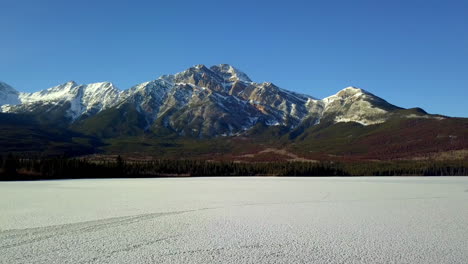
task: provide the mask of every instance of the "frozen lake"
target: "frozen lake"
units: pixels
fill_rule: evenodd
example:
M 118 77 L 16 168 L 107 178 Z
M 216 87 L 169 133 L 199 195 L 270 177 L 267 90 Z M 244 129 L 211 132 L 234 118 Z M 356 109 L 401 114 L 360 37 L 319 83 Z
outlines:
M 468 263 L 468 177 L 420 178 L 407 177 L 389 178 L 211 178 L 76 180 L 29 182 L 0 182 L 0 263 L 258 263 Z

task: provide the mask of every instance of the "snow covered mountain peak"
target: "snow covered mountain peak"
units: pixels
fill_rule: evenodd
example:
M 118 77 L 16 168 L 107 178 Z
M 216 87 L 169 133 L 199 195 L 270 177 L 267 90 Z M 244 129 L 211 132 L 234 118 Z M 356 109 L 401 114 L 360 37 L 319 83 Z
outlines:
M 232 66 L 228 64 L 221 64 L 210 67 L 212 71 L 220 75 L 224 80 L 228 82 L 232 82 L 239 81 L 247 83 L 251 83 L 252 81 L 246 74 Z
M 341 90 L 361 90 L 363 89 L 353 86 L 349 86 L 347 87 L 346 87 L 343 89 Z
M 332 102 L 338 100 L 344 100 L 351 97 L 358 97 L 365 94 L 369 94 L 368 92 L 360 88 L 358 88 L 353 86 L 349 86 L 339 91 L 335 94 L 330 96 L 323 99 L 321 100 L 323 101 L 325 105 L 327 105 Z
M 327 116 L 331 119 L 333 119 L 335 123 L 342 122 L 355 122 L 364 125 L 369 125 L 382 123 L 386 121 L 390 116 L 389 112 L 399 109 L 399 108 L 368 92 L 363 89 L 352 86 L 343 89 L 331 96 L 325 98 L 320 101 L 322 101 L 324 110 L 322 116 Z
M 209 69 L 203 64 L 196 64 L 198 65 L 194 65 L 193 68 L 200 69 L 198 70 Z
M 49 88 L 48 89 L 32 93 L 21 93 L 20 98 L 22 103 L 31 103 L 41 101 L 50 101 L 71 100 L 78 92 L 78 85 L 74 81 L 70 81 L 63 84 Z
M 40 91 L 32 93 L 18 93 L 16 102 L 9 102 L 10 105 L 14 103 L 16 106 L 1 107 L 3 112 L 27 112 L 38 111 L 46 113 L 52 111 L 65 112 L 65 116 L 74 120 L 82 116 L 88 116 L 93 115 L 103 110 L 113 106 L 117 103 L 121 93 L 112 83 L 108 82 L 93 83 L 86 85 L 80 85 L 73 81 L 68 82 Z M 0 101 L 1 106 L 7 103 Z
M 352 95 L 360 93 L 366 93 L 368 92 L 360 88 L 353 86 L 349 86 L 339 91 L 337 94 L 352 94 Z
M 0 106 L 5 105 L 15 105 L 20 103 L 19 96 L 19 92 L 9 85 L 3 82 L 0 82 Z
M 175 74 L 174 76 L 176 79 L 179 78 L 184 78 L 184 77 L 196 75 L 200 74 L 213 74 L 209 68 L 202 64 L 197 64 L 199 65 L 195 65 L 181 72 Z
M 91 111 L 96 112 L 106 109 L 115 105 L 117 102 L 122 92 L 110 82 L 100 82 L 86 85 L 81 85 L 82 91 L 81 97 L 79 96 L 74 99 L 79 100 L 82 105 L 85 109 L 83 113 Z
M 112 84 L 114 83 L 108 82 L 96 82 L 98 83 L 93 83 L 86 85 L 87 89 L 91 90 L 106 89 L 118 89 Z
M 106 97 L 111 96 L 115 98 L 111 98 L 112 100 L 116 99 L 115 96 L 118 96 L 121 92 L 113 83 L 109 82 L 100 82 L 98 83 L 93 83 L 86 85 L 82 85 L 83 93 L 83 97 L 86 98 L 91 98 L 91 100 L 106 102 L 109 99 Z

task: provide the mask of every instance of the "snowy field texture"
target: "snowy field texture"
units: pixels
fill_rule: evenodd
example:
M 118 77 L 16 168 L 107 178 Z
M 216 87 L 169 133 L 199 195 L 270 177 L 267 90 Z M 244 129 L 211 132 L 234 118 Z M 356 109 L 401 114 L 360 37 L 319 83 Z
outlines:
M 468 178 L 456 177 L 307 178 L 252 178 L 117 179 L 26 182 L 0 182 L 0 263 L 259 263 L 468 263 Z

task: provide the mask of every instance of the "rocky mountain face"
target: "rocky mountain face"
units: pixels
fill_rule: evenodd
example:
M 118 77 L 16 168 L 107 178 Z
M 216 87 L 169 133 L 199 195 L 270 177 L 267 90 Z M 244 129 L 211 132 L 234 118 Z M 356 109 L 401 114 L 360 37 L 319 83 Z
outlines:
M 60 120 L 79 128 L 96 127 L 93 131 L 104 130 L 117 132 L 121 127 L 130 126 L 132 131 L 143 131 L 156 133 L 163 130 L 183 136 L 204 138 L 239 134 L 249 130 L 259 124 L 267 126 L 282 126 L 292 129 L 307 121 L 311 126 L 326 122 L 334 123 L 347 122 L 355 122 L 365 126 L 382 123 L 393 116 L 401 109 L 366 91 L 355 87 L 348 87 L 329 97 L 320 99 L 286 90 L 268 82 L 262 83 L 253 82 L 246 74 L 227 64 L 221 64 L 209 68 L 203 65 L 197 65 L 175 75 L 165 75 L 153 81 L 143 83 L 122 91 L 116 88 L 112 83 L 106 82 L 81 85 L 71 82 L 34 93 L 20 93 L 4 83 L 0 83 L 0 105 L 3 113 L 32 113 L 52 120 Z

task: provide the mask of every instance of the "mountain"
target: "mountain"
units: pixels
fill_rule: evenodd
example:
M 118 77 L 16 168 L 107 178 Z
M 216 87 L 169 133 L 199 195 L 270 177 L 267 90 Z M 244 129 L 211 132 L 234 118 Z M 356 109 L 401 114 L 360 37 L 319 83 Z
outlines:
M 209 67 L 197 65 L 177 74 L 162 76 L 155 80 L 143 83 L 122 91 L 116 88 L 112 83 L 106 82 L 81 85 L 72 81 L 36 93 L 20 93 L 4 83 L 0 83 L 0 99 L 1 109 L 4 113 L 30 116 L 40 124 L 55 125 L 86 137 L 104 141 L 112 148 L 115 142 L 127 138 L 136 147 L 135 139 L 145 137 L 149 146 L 160 146 L 170 139 L 177 145 L 181 140 L 190 141 L 192 145 L 209 141 L 230 141 L 245 138 L 256 146 L 263 144 L 282 144 L 290 148 L 299 142 L 322 151 L 328 152 L 319 142 L 334 142 L 337 147 L 333 150 L 348 149 L 348 145 L 339 146 L 339 137 L 349 131 L 357 131 L 351 138 L 359 138 L 364 135 L 378 133 L 373 131 L 394 122 L 417 120 L 421 120 L 436 124 L 452 118 L 436 115 L 430 115 L 421 109 L 405 109 L 391 104 L 370 92 L 354 87 L 348 87 L 331 96 L 321 99 L 283 89 L 269 82 L 259 83 L 253 82 L 246 74 L 230 65 L 223 64 Z M 466 139 L 461 137 L 451 149 L 464 149 Z M 463 131 L 466 120 L 461 119 L 451 125 Z M 206 152 L 210 153 L 214 146 L 209 146 Z M 296 148 L 294 152 L 308 153 Z M 322 131 L 331 131 L 326 136 Z M 139 148 L 131 148 L 137 152 Z M 224 149 L 224 153 L 230 152 Z
M 2 82 L 0 82 L 0 107 L 2 107 L 5 105 L 13 105 L 20 104 L 21 102 L 19 98 L 19 92 L 7 84 Z
M 292 128 L 297 126 L 306 119 L 318 123 L 323 119 L 339 122 L 357 122 L 363 125 L 375 124 L 384 122 L 392 111 L 400 108 L 390 104 L 378 97 L 361 89 L 349 87 L 332 96 L 319 100 L 311 96 L 300 94 L 282 89 L 271 83 L 254 83 L 246 74 L 227 64 L 222 64 L 208 68 L 203 65 L 197 65 L 177 74 L 162 76 L 156 80 L 140 84 L 122 92 L 109 83 L 97 83 L 86 85 L 78 85 L 73 81 L 35 93 L 18 93 L 17 99 L 9 106 L 3 106 L 4 112 L 15 113 L 45 113 L 49 116 L 58 116 L 70 123 L 80 122 L 81 126 L 86 126 L 88 122 L 110 115 L 106 113 L 100 114 L 103 110 L 125 112 L 137 110 L 139 118 L 144 120 L 140 128 L 144 131 L 164 128 L 183 136 L 208 137 L 237 134 L 247 130 L 260 123 L 269 126 L 283 125 Z M 95 118 L 87 121 L 91 117 Z
M 104 82 L 85 85 L 79 85 L 72 81 L 41 91 L 33 93 L 16 93 L 15 100 L 6 103 L 2 105 L 3 112 L 14 113 L 35 113 L 38 115 L 57 116 L 71 122 L 94 115 L 105 109 L 112 107 L 117 103 L 120 95 L 120 91 L 114 87 L 112 83 Z

